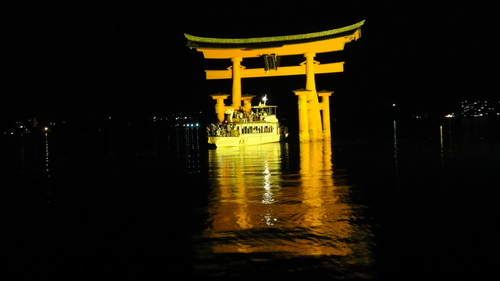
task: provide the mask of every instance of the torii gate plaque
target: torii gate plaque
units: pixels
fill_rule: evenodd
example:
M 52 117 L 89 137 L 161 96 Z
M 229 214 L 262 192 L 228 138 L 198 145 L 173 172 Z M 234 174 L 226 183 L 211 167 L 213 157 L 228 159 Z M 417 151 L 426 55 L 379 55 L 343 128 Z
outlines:
M 201 37 L 185 34 L 188 48 L 194 48 L 203 54 L 205 59 L 230 59 L 233 65 L 225 70 L 206 70 L 206 79 L 232 79 L 232 105 L 228 106 L 223 104 L 228 95 L 215 95 L 211 96 L 217 101 L 216 111 L 220 113 L 228 109 L 250 111 L 251 97 L 241 97 L 241 78 L 285 76 L 294 75 L 306 75 L 306 84 L 304 89 L 293 90 L 298 97 L 299 127 L 299 138 L 301 142 L 330 139 L 331 133 L 330 129 L 329 96 L 333 93 L 329 91 L 316 92 L 315 74 L 343 72 L 343 62 L 338 62 L 322 64 L 314 60 L 315 54 L 343 50 L 346 43 L 356 40 L 361 37 L 361 27 L 365 21 L 361 21 L 355 24 L 331 30 L 311 33 L 270 37 L 242 38 L 215 38 Z M 288 66 L 278 67 L 278 57 L 289 55 L 303 55 L 306 61 L 297 66 Z M 265 64 L 264 68 L 247 69 L 241 65 L 243 58 L 254 58 L 263 56 Z M 245 105 L 240 104 L 243 98 Z M 317 99 L 321 95 L 321 102 Z

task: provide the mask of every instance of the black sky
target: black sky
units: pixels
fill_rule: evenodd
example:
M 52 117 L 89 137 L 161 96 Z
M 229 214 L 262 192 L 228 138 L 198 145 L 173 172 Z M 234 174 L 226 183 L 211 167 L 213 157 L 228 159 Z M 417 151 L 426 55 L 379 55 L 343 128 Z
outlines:
M 215 1 L 170 3 L 166 1 L 15 1 L 1 12 L 5 22 L 2 28 L 4 50 L 1 58 L 4 71 L 0 115 L 4 119 L 33 117 L 56 118 L 108 115 L 148 115 L 165 114 L 182 110 L 211 109 L 213 105 L 209 95 L 218 92 L 230 93 L 230 81 L 205 81 L 204 70 L 208 64 L 199 53 L 186 47 L 185 33 L 201 36 L 224 37 L 249 37 L 294 34 L 327 30 L 366 20 L 360 41 L 348 43 L 344 52 L 327 56 L 318 55 L 317 60 L 325 63 L 332 59 L 346 61 L 344 73 L 317 76 L 317 88 L 335 91 L 335 103 L 340 104 L 345 111 L 364 109 L 385 110 L 384 106 L 395 102 L 409 111 L 447 111 L 464 98 L 495 98 L 498 94 L 498 48 L 494 7 L 464 1 L 452 2 L 434 1 L 432 5 L 415 4 L 399 1 L 322 1 L 322 5 L 315 5 L 310 1 L 294 4 L 286 2 L 227 2 Z M 296 102 L 292 90 L 304 86 L 304 77 L 249 79 L 243 80 L 243 92 L 255 94 L 265 93 L 276 96 L 274 100 Z M 312 5 L 313 9 L 309 15 L 304 4 Z

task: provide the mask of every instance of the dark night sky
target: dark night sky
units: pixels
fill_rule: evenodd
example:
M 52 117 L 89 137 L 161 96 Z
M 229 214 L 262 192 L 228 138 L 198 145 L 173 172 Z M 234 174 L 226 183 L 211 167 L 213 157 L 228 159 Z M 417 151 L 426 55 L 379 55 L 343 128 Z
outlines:
M 249 1 L 227 4 L 216 1 L 170 3 L 166 1 L 15 1 L 1 12 L 6 23 L 2 26 L 3 48 L 1 58 L 4 71 L 0 104 L 0 118 L 7 119 L 34 117 L 47 118 L 85 117 L 103 115 L 137 116 L 163 114 L 184 110 L 212 108 L 213 104 L 209 95 L 220 91 L 230 93 L 231 80 L 209 81 L 204 80 L 204 70 L 207 64 L 200 53 L 187 48 L 183 33 L 215 37 L 251 37 L 306 33 L 336 28 L 366 20 L 360 41 L 348 43 L 344 52 L 316 57 L 320 62 L 345 61 L 345 73 L 317 75 L 317 88 L 335 91 L 335 103 L 340 112 L 373 109 L 385 111 L 387 105 L 396 102 L 406 111 L 447 111 L 463 98 L 495 98 L 498 90 L 498 43 L 496 39 L 495 8 L 463 1 L 426 5 L 395 1 L 348 1 L 322 1 L 324 5 L 314 5 L 309 16 L 303 4 L 284 7 L 281 0 L 275 6 L 271 0 L 265 4 Z M 295 77 L 244 79 L 243 93 L 256 94 L 267 93 L 271 98 L 270 103 L 287 100 L 295 105 L 295 97 L 291 90 L 305 86 L 305 77 Z

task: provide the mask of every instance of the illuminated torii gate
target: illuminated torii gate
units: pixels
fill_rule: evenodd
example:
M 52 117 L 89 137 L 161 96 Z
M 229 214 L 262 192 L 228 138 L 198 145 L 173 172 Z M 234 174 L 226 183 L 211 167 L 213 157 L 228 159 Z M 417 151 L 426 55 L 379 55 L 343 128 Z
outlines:
M 229 96 L 224 94 L 212 95 L 216 102 L 216 113 L 221 122 L 227 109 L 250 111 L 252 96 L 241 96 L 241 78 L 286 76 L 293 75 L 306 75 L 306 84 L 304 89 L 293 90 L 298 97 L 299 127 L 299 138 L 301 142 L 329 139 L 331 134 L 330 130 L 329 97 L 332 93 L 331 91 L 316 92 L 315 74 L 343 72 L 343 62 L 321 64 L 313 59 L 317 53 L 333 52 L 343 50 L 346 43 L 356 40 L 361 37 L 361 27 L 365 21 L 361 21 L 355 24 L 331 30 L 304 34 L 267 37 L 245 38 L 215 38 L 201 37 L 184 34 L 188 41 L 187 46 L 203 53 L 205 59 L 230 59 L 233 65 L 225 70 L 206 70 L 206 79 L 232 79 L 232 103 L 229 107 L 225 105 L 224 100 Z M 279 56 L 303 55 L 306 61 L 297 66 L 288 66 L 278 67 Z M 241 65 L 244 58 L 255 58 L 258 57 L 264 58 L 265 67 L 248 69 Z M 317 98 L 321 95 L 321 103 Z M 240 104 L 243 99 L 244 105 Z

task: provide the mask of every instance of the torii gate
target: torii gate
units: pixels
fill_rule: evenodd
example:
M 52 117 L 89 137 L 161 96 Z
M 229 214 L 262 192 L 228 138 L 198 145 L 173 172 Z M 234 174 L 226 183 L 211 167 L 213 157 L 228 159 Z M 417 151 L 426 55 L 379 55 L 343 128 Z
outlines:
M 241 78 L 266 77 L 297 75 L 306 75 L 306 83 L 305 88 L 292 91 L 298 96 L 299 132 L 299 140 L 303 142 L 330 139 L 331 135 L 330 127 L 329 98 L 333 91 L 316 91 L 315 74 L 343 72 L 343 62 L 321 64 L 313 59 L 316 54 L 343 50 L 346 43 L 356 40 L 361 37 L 361 27 L 364 23 L 364 20 L 355 24 L 335 29 L 311 33 L 269 37 L 243 38 L 215 38 L 201 37 L 184 34 L 189 48 L 194 48 L 203 54 L 205 59 L 230 59 L 233 65 L 225 70 L 205 70 L 207 80 L 218 79 L 232 79 L 232 105 L 226 106 L 223 101 L 229 96 L 224 94 L 211 95 L 216 102 L 216 113 L 221 123 L 226 109 L 251 111 L 251 100 L 254 96 L 241 96 Z M 303 55 L 306 61 L 297 66 L 288 66 L 278 67 L 279 56 Z M 248 69 L 241 65 L 243 58 L 255 58 L 258 57 L 264 58 L 265 67 Z M 321 95 L 321 103 L 317 98 Z

